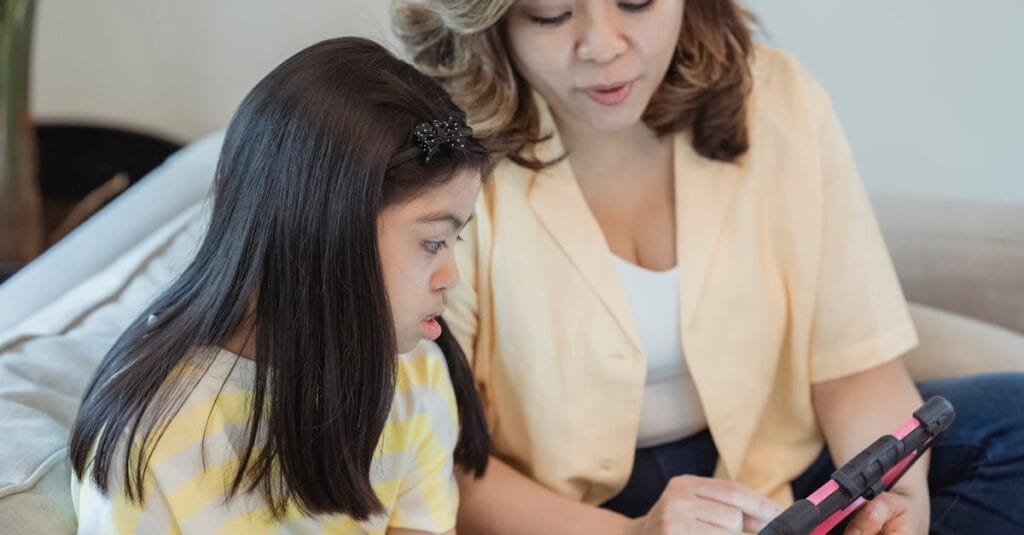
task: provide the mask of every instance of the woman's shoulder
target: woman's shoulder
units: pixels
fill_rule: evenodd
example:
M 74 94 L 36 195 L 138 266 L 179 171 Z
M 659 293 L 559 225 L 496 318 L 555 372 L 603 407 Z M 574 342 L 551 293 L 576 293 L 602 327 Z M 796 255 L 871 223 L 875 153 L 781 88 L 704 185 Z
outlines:
M 752 63 L 752 86 L 749 98 L 748 121 L 750 145 L 748 158 L 759 162 L 772 180 L 786 180 L 785 188 L 790 194 L 800 187 L 792 181 L 795 177 L 793 169 L 811 169 L 820 167 L 826 151 L 831 150 L 824 135 L 834 115 L 830 97 L 824 87 L 789 53 L 773 47 L 758 45 Z M 808 179 L 805 184 L 808 194 L 817 191 L 820 185 L 814 176 L 804 173 Z M 790 166 L 783 170 L 777 166 Z
M 525 199 L 536 176 L 549 168 L 543 170 L 531 169 L 520 164 L 505 156 L 498 161 L 493 170 L 490 179 L 484 183 L 481 192 L 481 196 L 477 204 L 477 210 L 488 207 L 494 196 L 500 192 L 503 197 L 513 194 L 519 198 Z
M 789 52 L 780 48 L 764 44 L 756 44 L 751 61 L 751 72 L 755 91 L 775 91 L 824 92 L 823 88 L 797 58 Z
M 791 128 L 798 125 L 804 119 L 815 121 L 820 120 L 820 115 L 831 106 L 828 93 L 806 68 L 791 54 L 781 49 L 765 45 L 757 45 L 751 63 L 752 78 L 751 101 L 753 112 L 752 118 L 755 122 L 770 119 L 784 121 Z

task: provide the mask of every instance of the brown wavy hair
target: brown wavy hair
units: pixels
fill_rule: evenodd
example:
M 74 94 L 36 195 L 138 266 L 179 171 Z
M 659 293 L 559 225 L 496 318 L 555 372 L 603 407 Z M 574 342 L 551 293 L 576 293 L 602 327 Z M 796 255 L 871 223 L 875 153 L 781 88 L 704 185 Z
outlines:
M 532 146 L 551 134 L 540 132 L 539 116 L 528 84 L 513 66 L 507 49 L 503 18 L 515 0 L 396 0 L 393 12 L 395 27 L 409 57 L 422 71 L 439 81 L 466 112 L 475 134 L 493 151 L 505 154 L 518 164 L 539 169 L 551 163 L 539 161 L 530 155 Z M 673 63 L 643 114 L 643 121 L 660 135 L 690 130 L 695 151 L 710 159 L 731 162 L 747 151 L 749 144 L 746 117 L 747 99 L 751 86 L 750 63 L 754 49 L 751 27 L 757 19 L 733 0 L 686 0 L 681 29 Z

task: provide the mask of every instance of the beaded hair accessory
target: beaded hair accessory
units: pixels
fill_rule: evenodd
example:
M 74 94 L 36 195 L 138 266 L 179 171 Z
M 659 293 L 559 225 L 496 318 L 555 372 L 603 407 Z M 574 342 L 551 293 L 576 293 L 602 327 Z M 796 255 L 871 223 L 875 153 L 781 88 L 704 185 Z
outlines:
M 459 149 L 464 148 L 466 138 L 473 133 L 463 121 L 453 116 L 449 116 L 444 121 L 436 119 L 430 122 L 421 123 L 413 131 L 414 141 L 413 146 L 403 149 L 394 155 L 388 167 L 390 169 L 417 157 L 422 156 L 425 163 L 429 163 L 441 148 L 446 146 L 451 149 Z

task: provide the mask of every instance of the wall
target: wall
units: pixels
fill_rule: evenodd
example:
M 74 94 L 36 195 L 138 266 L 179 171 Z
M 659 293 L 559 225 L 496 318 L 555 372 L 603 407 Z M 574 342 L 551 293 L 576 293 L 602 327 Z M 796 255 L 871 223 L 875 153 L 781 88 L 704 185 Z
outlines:
M 38 120 L 83 120 L 117 124 L 150 131 L 186 142 L 214 130 L 224 128 L 244 94 L 273 67 L 301 48 L 328 37 L 357 33 L 380 41 L 389 37 L 387 0 L 166 0 L 43 0 L 38 2 L 33 64 L 32 93 L 34 112 Z
M 747 3 L 760 17 L 771 42 L 792 52 L 829 90 L 852 145 L 865 183 L 873 193 L 1024 202 L 1024 45 L 1024 3 L 1019 0 L 981 0 L 974 2 L 943 0 L 857 0 L 753 0 Z
M 770 42 L 790 50 L 829 89 L 850 138 L 865 181 L 872 193 L 1024 201 L 1024 84 L 1024 3 L 1019 0 L 981 0 L 970 3 L 947 0 L 860 1 L 822 0 L 750 0 L 749 5 L 760 15 Z M 225 126 L 241 97 L 268 70 L 299 48 L 326 37 L 351 33 L 389 41 L 388 0 L 222 0 L 210 1 L 46 0 L 39 2 L 34 62 L 33 103 L 37 118 L 95 120 L 150 130 L 184 141 Z

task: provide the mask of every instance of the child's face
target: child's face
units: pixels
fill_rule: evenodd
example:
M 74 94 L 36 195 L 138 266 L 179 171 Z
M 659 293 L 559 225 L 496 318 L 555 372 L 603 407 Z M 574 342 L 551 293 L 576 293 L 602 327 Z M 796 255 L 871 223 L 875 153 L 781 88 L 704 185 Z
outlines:
M 479 174 L 472 172 L 462 172 L 443 185 L 432 188 L 406 202 L 390 206 L 382 211 L 378 220 L 378 240 L 385 284 L 392 311 L 399 353 L 410 352 L 421 339 L 436 339 L 440 334 L 440 328 L 434 318 L 441 315 L 445 306 L 445 291 L 459 283 L 459 275 L 453 249 L 459 233 L 465 226 L 472 214 L 481 183 Z

